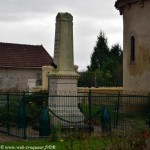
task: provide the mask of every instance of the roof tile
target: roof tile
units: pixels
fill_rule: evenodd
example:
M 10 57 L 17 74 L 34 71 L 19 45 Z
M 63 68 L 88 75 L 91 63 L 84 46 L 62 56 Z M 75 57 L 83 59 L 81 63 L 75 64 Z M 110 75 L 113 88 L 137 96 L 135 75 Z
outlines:
M 44 48 L 42 45 L 30 45 L 20 44 L 8 43 L 4 43 L 0 42 L 0 67 L 41 67 L 45 65 L 50 65 L 51 62 L 53 62 L 53 60 L 52 58 Z

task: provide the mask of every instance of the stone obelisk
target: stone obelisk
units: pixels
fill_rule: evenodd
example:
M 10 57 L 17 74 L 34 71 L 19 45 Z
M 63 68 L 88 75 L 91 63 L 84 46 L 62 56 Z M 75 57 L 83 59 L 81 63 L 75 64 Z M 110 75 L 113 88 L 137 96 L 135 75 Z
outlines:
M 77 98 L 77 81 L 79 76 L 75 70 L 74 64 L 73 43 L 73 17 L 71 14 L 67 13 L 58 13 L 56 17 L 55 37 L 54 58 L 54 62 L 57 67 L 57 68 L 52 71 L 49 75 L 49 96 L 50 94 L 49 103 L 50 109 L 59 116 L 65 120 L 70 121 L 80 121 L 84 119 L 83 115 L 80 111 L 77 106 L 78 105 Z M 60 124 L 62 126 L 68 126 L 72 124 L 61 120 L 54 116 L 53 115 L 52 123 L 55 127 L 56 124 Z M 57 97 L 57 95 L 62 95 L 65 97 Z M 56 97 L 51 97 L 51 95 L 56 95 Z
M 67 13 L 58 13 L 58 15 L 56 17 L 56 22 L 55 39 L 54 62 L 57 66 L 57 71 L 58 69 L 59 73 L 67 75 L 77 75 L 74 70 L 74 64 L 73 47 L 73 18 L 71 14 Z

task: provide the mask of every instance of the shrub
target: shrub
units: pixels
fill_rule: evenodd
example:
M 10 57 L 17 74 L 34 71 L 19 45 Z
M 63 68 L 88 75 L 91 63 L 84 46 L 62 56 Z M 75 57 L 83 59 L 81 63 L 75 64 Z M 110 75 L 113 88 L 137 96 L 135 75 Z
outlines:
M 39 90 L 41 91 L 37 91 L 33 93 L 27 97 L 26 98 L 27 101 L 30 102 L 34 103 L 39 106 L 42 106 L 43 104 L 47 105 L 48 103 L 48 98 L 49 94 L 48 90 Z

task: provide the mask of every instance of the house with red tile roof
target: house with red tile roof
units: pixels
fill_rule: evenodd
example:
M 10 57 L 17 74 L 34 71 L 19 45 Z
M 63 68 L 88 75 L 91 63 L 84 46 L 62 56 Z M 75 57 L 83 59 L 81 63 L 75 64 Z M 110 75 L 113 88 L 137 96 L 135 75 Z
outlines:
M 15 88 L 23 90 L 27 90 L 28 88 L 28 82 L 33 79 L 36 81 L 36 85 L 41 85 L 42 83 L 42 66 L 49 66 L 53 63 L 53 59 L 52 58 L 44 48 L 42 45 L 30 45 L 20 44 L 8 43 L 4 43 L 0 42 L 0 89 L 6 89 Z

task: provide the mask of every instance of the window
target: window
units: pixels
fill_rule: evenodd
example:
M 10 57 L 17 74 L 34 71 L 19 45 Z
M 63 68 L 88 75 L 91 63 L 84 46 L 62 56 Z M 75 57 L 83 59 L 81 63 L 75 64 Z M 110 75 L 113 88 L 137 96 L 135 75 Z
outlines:
M 37 86 L 43 85 L 42 84 L 42 76 L 39 72 L 37 75 Z
M 130 61 L 133 62 L 135 61 L 135 40 L 134 36 L 131 36 L 131 52 Z

